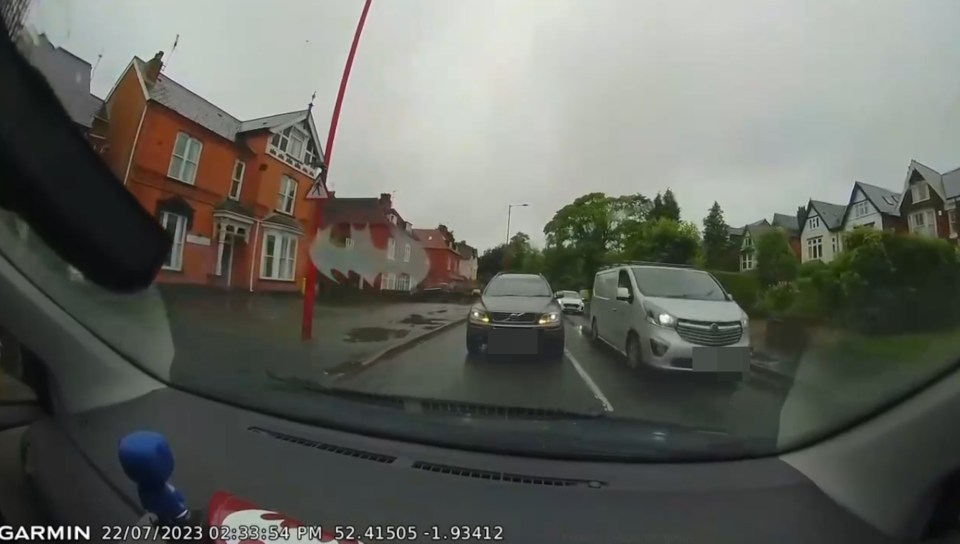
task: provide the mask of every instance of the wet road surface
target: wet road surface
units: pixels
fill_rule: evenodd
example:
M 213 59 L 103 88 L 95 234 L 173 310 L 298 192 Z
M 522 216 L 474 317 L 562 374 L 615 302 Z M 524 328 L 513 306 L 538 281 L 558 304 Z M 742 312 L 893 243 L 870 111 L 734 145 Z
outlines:
M 337 386 L 369 392 L 523 408 L 554 409 L 590 413 L 604 411 L 620 417 L 632 417 L 733 432 L 745 436 L 768 437 L 776 433 L 785 392 L 769 385 L 749 380 L 736 384 L 719 383 L 708 376 L 685 373 L 667 374 L 629 369 L 621 356 L 608 348 L 594 345 L 589 341 L 585 322 L 579 316 L 568 316 L 566 327 L 566 355 L 562 361 L 554 362 L 532 358 L 468 358 L 465 349 L 465 325 L 457 326 L 403 352 L 356 372 L 338 377 L 334 380 Z

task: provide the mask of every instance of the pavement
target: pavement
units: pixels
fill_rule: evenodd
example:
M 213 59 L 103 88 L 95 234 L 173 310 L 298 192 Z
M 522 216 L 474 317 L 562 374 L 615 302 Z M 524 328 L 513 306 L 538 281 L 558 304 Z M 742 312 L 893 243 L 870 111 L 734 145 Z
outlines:
M 301 301 L 295 297 L 268 297 L 236 303 L 223 298 L 208 305 L 197 299 L 165 297 L 175 352 L 169 375 L 174 383 L 207 387 L 212 381 L 211 376 L 221 376 L 231 387 L 258 388 L 269 382 L 267 371 L 280 374 L 302 374 L 317 378 L 338 374 L 364 364 L 370 357 L 466 318 L 468 305 L 457 304 L 404 302 L 400 303 L 347 306 L 316 306 L 312 341 L 301 341 Z

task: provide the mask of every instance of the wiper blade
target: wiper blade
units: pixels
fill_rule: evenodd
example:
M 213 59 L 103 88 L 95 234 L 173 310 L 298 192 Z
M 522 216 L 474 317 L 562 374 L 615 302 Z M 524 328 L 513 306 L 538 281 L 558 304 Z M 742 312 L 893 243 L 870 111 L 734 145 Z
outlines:
M 601 407 L 596 412 L 586 413 L 559 409 L 511 406 L 481 403 L 464 402 L 455 400 L 414 397 L 385 393 L 375 393 L 328 385 L 299 377 L 281 376 L 267 370 L 267 375 L 272 379 L 297 390 L 317 393 L 417 413 L 490 419 L 527 420 L 559 420 L 592 419 L 606 416 Z

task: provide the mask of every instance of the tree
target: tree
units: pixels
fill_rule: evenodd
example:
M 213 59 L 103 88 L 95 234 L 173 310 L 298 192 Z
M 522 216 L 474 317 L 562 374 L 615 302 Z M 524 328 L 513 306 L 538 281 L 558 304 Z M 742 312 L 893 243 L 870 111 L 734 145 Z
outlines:
M 758 278 L 762 288 L 766 288 L 781 282 L 792 281 L 796 279 L 799 265 L 795 256 L 790 247 L 787 235 L 780 228 L 771 228 L 759 236 L 756 242 L 756 265 Z
M 662 195 L 658 192 L 653 201 L 653 205 L 650 214 L 650 219 L 654 220 L 663 218 L 675 221 L 680 221 L 680 208 L 671 189 L 667 189 Z
M 728 225 L 725 223 L 721 206 L 715 201 L 703 221 L 704 228 L 703 237 L 704 254 L 706 267 L 713 269 L 724 270 L 730 268 L 731 255 L 733 248 L 730 239 Z
M 701 244 L 699 232 L 695 225 L 666 218 L 660 218 L 649 223 L 631 240 L 626 251 L 627 258 L 647 261 L 676 264 L 694 264 L 700 251 Z
M 484 283 L 498 273 L 504 270 L 504 261 L 506 250 L 506 244 L 500 244 L 492 248 L 486 249 L 478 259 L 477 274 L 479 279 Z
M 530 238 L 526 233 L 518 232 L 511 237 L 510 241 L 505 250 L 503 268 L 510 271 L 521 271 L 525 266 L 525 261 L 529 255 L 533 250 L 530 244 Z

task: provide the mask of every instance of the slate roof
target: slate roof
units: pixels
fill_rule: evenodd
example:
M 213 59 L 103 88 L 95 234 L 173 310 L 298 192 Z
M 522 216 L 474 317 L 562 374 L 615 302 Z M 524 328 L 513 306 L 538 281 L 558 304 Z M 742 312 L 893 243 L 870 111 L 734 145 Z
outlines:
M 855 184 L 855 188 L 859 188 L 863 192 L 866 197 L 880 213 L 897 216 L 899 215 L 900 193 L 896 192 L 880 187 L 862 182 L 858 181 Z
M 814 200 L 810 200 L 810 204 L 816 211 L 826 227 L 830 230 L 835 230 L 841 227 L 844 215 L 846 210 L 846 206 Z
M 920 174 L 930 185 L 934 191 L 943 198 L 946 198 L 942 176 L 940 173 L 925 165 L 915 160 L 911 160 L 910 166 L 908 170 L 907 179 L 905 183 L 905 190 L 909 185 L 909 181 L 914 171 Z
M 457 250 L 461 257 L 468 260 L 477 257 L 477 250 L 471 246 L 463 242 L 458 242 L 455 246 Z
M 250 131 L 276 128 L 292 122 L 301 117 L 309 118 L 312 114 L 306 109 L 242 121 L 180 84 L 161 72 L 154 85 L 147 87 L 151 99 L 169 108 L 186 118 L 231 141 L 236 141 L 238 135 Z M 146 71 L 147 63 L 136 56 L 133 61 L 142 74 Z M 320 153 L 320 142 L 316 141 L 316 146 Z
M 955 199 L 960 198 L 960 167 L 942 175 L 942 181 L 944 188 L 944 198 L 949 199 Z
M 775 213 L 773 219 L 773 225 L 784 229 L 791 232 L 797 232 L 799 228 L 798 218 L 794 215 Z
M 413 229 L 414 236 L 420 241 L 422 246 L 426 249 L 450 249 L 445 240 L 443 233 L 437 229 Z
M 303 233 L 304 231 L 303 227 L 299 220 L 286 214 L 274 213 L 267 216 L 263 221 L 264 224 L 272 224 L 286 227 Z
M 728 235 L 731 236 L 742 236 L 744 233 L 744 228 L 742 227 L 732 227 L 728 226 Z
M 328 225 L 342 223 L 385 225 L 389 223 L 383 206 L 378 198 L 330 198 L 322 201 L 324 223 Z
M 87 128 L 91 127 L 94 116 L 103 105 L 103 101 L 90 93 L 91 73 L 92 65 L 69 51 L 52 44 L 45 34 L 40 34 L 24 51 L 28 59 L 45 77 L 66 111 L 74 122 Z
M 230 199 L 225 199 L 213 208 L 216 211 L 226 211 L 247 217 L 254 218 L 255 216 L 253 211 L 234 200 Z

